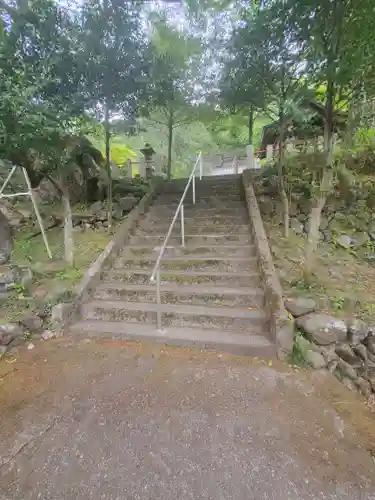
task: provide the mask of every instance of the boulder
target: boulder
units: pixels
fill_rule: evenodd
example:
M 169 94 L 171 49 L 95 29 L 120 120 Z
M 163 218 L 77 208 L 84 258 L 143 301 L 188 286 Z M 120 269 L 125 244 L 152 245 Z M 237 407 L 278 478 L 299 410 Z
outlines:
M 341 358 L 345 360 L 348 364 L 355 365 L 361 363 L 361 358 L 359 358 L 348 344 L 342 343 L 344 344 L 337 344 L 335 350 L 336 354 Z
M 288 311 L 296 318 L 312 312 L 316 310 L 316 304 L 314 300 L 307 298 L 302 298 L 295 298 L 297 299 L 290 298 L 285 301 L 285 306 Z
M 359 377 L 354 383 L 355 383 L 355 385 L 359 391 L 365 398 L 369 398 L 371 394 L 371 385 L 368 381 L 363 378 Z
M 375 393 L 375 366 L 369 366 L 362 369 L 359 369 L 358 372 L 360 375 L 362 377 L 370 383 L 372 389 Z
M 363 340 L 363 344 L 367 347 L 368 351 L 373 355 L 375 355 L 375 336 L 371 335 L 370 335 Z
M 138 199 L 135 197 L 130 195 L 119 199 L 118 204 L 118 205 L 121 209 L 124 212 L 128 212 L 138 203 Z
M 357 380 L 358 376 L 356 371 L 352 366 L 342 359 L 340 358 L 338 361 L 337 366 L 335 372 L 339 377 L 341 380 L 345 377 L 350 379 L 354 381 Z
M 4 332 L 9 334 L 18 335 L 22 334 L 22 328 L 16 323 L 8 323 L 4 324 L 1 324 L 0 327 L 0 332 Z
M 354 381 L 349 378 L 344 376 L 340 378 L 341 381 L 346 388 L 351 391 L 354 392 L 356 391 L 356 385 Z
M 7 201 L 3 199 L 0 202 L 0 211 L 5 218 L 7 220 L 11 227 L 18 227 L 23 219 L 23 215 L 16 209 L 14 208 L 12 204 Z
M 46 341 L 56 337 L 56 335 L 53 331 L 49 330 L 46 330 L 42 333 L 41 338 L 42 339 Z
M 303 234 L 304 232 L 304 225 L 299 221 L 295 219 L 292 219 L 290 222 L 290 227 L 293 232 L 297 234 Z
M 348 341 L 352 344 L 358 344 L 362 342 L 368 335 L 371 330 L 368 324 L 361 320 L 354 318 L 352 318 L 347 321 L 348 333 Z
M 102 201 L 95 201 L 90 207 L 90 212 L 94 215 L 98 214 L 102 211 L 103 207 L 103 205 Z
M 344 235 L 340 235 L 337 239 L 337 244 L 341 247 L 345 249 L 350 249 L 350 248 L 352 245 L 353 241 L 351 237 L 343 234 Z
M 366 362 L 368 359 L 368 352 L 366 348 L 363 344 L 352 345 L 353 352 L 358 356 L 364 361 Z
M 305 358 L 308 363 L 312 368 L 317 369 L 321 369 L 325 367 L 327 363 L 326 362 L 322 354 L 313 350 L 307 350 L 305 354 Z
M 327 364 L 331 363 L 333 361 L 337 361 L 339 357 L 338 356 L 335 351 L 335 344 L 330 344 L 332 345 L 324 346 L 320 346 L 319 349 L 325 359 Z
M 0 209 L 0 264 L 6 264 L 10 259 L 13 247 L 13 238 L 11 226 L 7 218 Z
M 366 245 L 369 241 L 369 236 L 367 232 L 356 232 L 352 241 L 353 244 L 356 249 L 360 248 Z
M 1 331 L 0 332 L 0 346 L 7 346 L 15 337 L 14 335 Z
M 3 270 L 3 272 L 0 272 L 0 292 L 3 292 L 9 290 L 16 284 L 23 284 L 26 288 L 32 282 L 33 276 L 32 271 L 28 268 L 22 268 L 18 266 L 10 266 Z
M 322 231 L 323 237 L 325 242 L 326 241 L 328 243 L 332 242 L 333 235 L 331 231 L 328 229 L 324 229 L 326 230 Z
M 322 217 L 320 223 L 320 230 L 323 231 L 327 229 L 329 224 L 329 221 L 327 217 Z
M 319 345 L 329 345 L 338 341 L 346 341 L 347 328 L 344 322 L 324 313 L 313 312 L 297 318 L 296 325 L 304 331 L 309 339 Z
M 28 317 L 27 317 L 21 321 L 21 322 L 25 329 L 32 332 L 38 330 L 42 327 L 43 323 L 42 319 L 37 315 L 32 315 Z
M 23 333 L 22 328 L 16 323 L 6 323 L 8 324 L 4 324 L 0 325 L 0 345 L 7 345 L 18 336 L 22 335 Z

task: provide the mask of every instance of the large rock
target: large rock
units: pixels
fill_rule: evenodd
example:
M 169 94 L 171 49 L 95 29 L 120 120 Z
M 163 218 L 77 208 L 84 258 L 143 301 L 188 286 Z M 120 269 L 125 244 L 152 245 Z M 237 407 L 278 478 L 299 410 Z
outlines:
M 24 318 L 21 322 L 25 329 L 32 332 L 38 330 L 42 327 L 43 323 L 42 319 L 37 315 L 31 315 L 31 316 Z
M 367 232 L 357 232 L 359 233 L 355 233 L 353 240 L 353 245 L 354 245 L 356 249 L 360 248 L 364 246 L 368 243 L 369 239 L 369 236 Z
M 11 289 L 16 284 L 21 284 L 26 287 L 30 285 L 32 281 L 33 277 L 32 271 L 28 268 L 22 268 L 18 266 L 9 266 L 1 272 L 0 270 L 0 293 L 5 292 Z
M 305 358 L 308 363 L 312 368 L 316 369 L 320 369 L 324 368 L 327 364 L 323 355 L 313 350 L 308 350 L 305 354 Z
M 12 204 L 7 201 L 1 199 L 0 204 L 0 211 L 2 214 L 7 220 L 11 227 L 15 227 L 15 228 L 19 226 L 24 217 L 23 216 L 18 210 L 14 208 Z
M 304 233 L 304 226 L 301 222 L 296 219 L 292 219 L 290 222 L 290 227 L 293 232 L 300 235 Z
M 312 312 L 316 310 L 316 304 L 314 300 L 307 298 L 301 298 L 303 297 L 294 299 L 292 298 L 286 299 L 285 304 L 286 309 L 296 318 L 301 316 Z
M 371 329 L 369 325 L 363 321 L 355 318 L 352 318 L 347 321 L 348 333 L 348 339 L 351 344 L 358 344 L 362 342 L 368 335 L 370 333 Z
M 356 387 L 365 398 L 369 398 L 371 394 L 371 384 L 366 380 L 360 377 L 355 382 Z
M 0 264 L 6 264 L 10 259 L 13 247 L 13 238 L 11 226 L 7 218 L 0 209 Z
M 348 363 L 352 365 L 360 364 L 361 362 L 361 358 L 359 358 L 348 344 L 340 344 L 336 345 L 335 351 L 339 357 L 343 359 Z
M 123 212 L 128 212 L 138 203 L 138 199 L 133 196 L 125 196 L 127 197 L 120 198 L 118 202 L 119 207 L 121 208 Z
M 375 336 L 371 335 L 369 336 L 362 342 L 365 344 L 369 352 L 373 355 L 375 355 Z
M 346 341 L 347 328 L 344 322 L 324 313 L 314 312 L 297 318 L 296 325 L 304 331 L 309 339 L 319 345 L 329 345 L 338 341 Z
M 350 249 L 350 248 L 352 245 L 353 241 L 351 237 L 343 234 L 344 235 L 340 235 L 337 239 L 337 244 L 341 247 L 345 249 Z
M 357 380 L 358 376 L 356 370 L 349 364 L 342 359 L 340 358 L 338 361 L 335 373 L 341 379 L 345 377 L 350 379 L 354 381 Z
M 90 207 L 90 211 L 93 215 L 97 215 L 98 214 L 102 211 L 103 207 L 103 205 L 102 201 L 95 201 Z
M 370 383 L 372 389 L 375 393 L 375 366 L 369 366 L 358 370 L 358 374 Z
M 7 336 L 12 336 L 12 338 L 16 337 L 17 336 L 22 335 L 23 332 L 21 327 L 16 323 L 6 323 L 8 324 L 4 324 L 0 325 L 0 336 L 3 336 L 3 338 L 7 338 Z
M 366 348 L 363 344 L 352 345 L 353 352 L 358 356 L 364 361 L 366 362 L 368 359 L 368 352 Z

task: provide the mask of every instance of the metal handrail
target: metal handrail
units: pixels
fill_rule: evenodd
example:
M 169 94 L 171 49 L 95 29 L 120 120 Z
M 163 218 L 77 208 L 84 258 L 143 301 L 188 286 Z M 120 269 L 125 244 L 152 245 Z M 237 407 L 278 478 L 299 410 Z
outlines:
M 191 182 L 192 184 L 192 191 L 193 203 L 194 205 L 196 200 L 195 183 L 195 172 L 199 163 L 199 178 L 202 179 L 203 170 L 202 159 L 202 153 L 200 152 L 195 163 L 187 182 L 186 186 L 182 195 L 174 216 L 170 225 L 157 259 L 150 278 L 151 282 L 156 281 L 156 302 L 158 307 L 157 310 L 157 327 L 160 331 L 162 327 L 162 320 L 160 308 L 161 303 L 160 288 L 160 265 L 175 223 L 180 213 L 181 215 L 181 246 L 185 246 L 184 213 L 184 201 Z

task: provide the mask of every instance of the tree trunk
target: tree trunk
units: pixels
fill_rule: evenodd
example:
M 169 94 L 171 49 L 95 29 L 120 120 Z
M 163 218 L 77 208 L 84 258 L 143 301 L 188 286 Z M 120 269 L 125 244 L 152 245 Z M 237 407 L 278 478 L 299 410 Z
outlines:
M 254 119 L 254 110 L 253 106 L 250 106 L 248 121 L 248 143 L 249 145 L 253 145 L 253 139 Z
M 62 200 L 63 204 L 64 222 L 64 244 L 65 260 L 68 265 L 73 266 L 74 264 L 74 250 L 73 231 L 72 212 L 70 203 L 69 192 L 62 181 L 63 189 Z
M 333 119 L 334 87 L 333 80 L 329 80 L 327 86 L 327 96 L 325 109 L 324 140 L 325 164 L 323 167 L 322 175 L 319 187 L 319 193 L 312 202 L 309 220 L 309 225 L 308 236 L 305 248 L 305 254 L 304 271 L 306 275 L 311 273 L 315 263 L 315 256 L 319 241 L 319 231 L 321 219 L 321 215 L 326 199 L 332 188 L 333 178 L 332 168 L 333 154 Z
M 173 133 L 173 116 L 172 112 L 170 112 L 168 122 L 168 148 L 167 169 L 167 177 L 169 181 L 171 179 L 172 165 L 172 153 Z
M 289 238 L 289 201 L 285 187 L 284 173 L 285 165 L 285 130 L 286 126 L 285 119 L 285 112 L 286 92 L 284 88 L 284 80 L 282 80 L 282 85 L 279 108 L 279 143 L 278 166 L 278 172 L 279 192 L 283 207 L 283 220 L 284 234 L 285 238 Z
M 105 154 L 106 158 L 105 165 L 108 177 L 107 195 L 108 207 L 108 229 L 110 230 L 112 227 L 112 179 L 111 170 L 110 147 L 110 134 L 109 111 L 108 101 L 105 106 L 105 117 L 104 121 L 105 137 Z
M 311 208 L 309 219 L 308 236 L 305 249 L 305 254 L 304 271 L 306 275 L 311 274 L 315 263 L 315 257 L 316 251 L 318 247 L 319 241 L 319 231 L 321 219 L 321 214 L 323 207 L 325 203 L 325 198 L 320 198 L 319 200 L 315 200 L 314 204 Z

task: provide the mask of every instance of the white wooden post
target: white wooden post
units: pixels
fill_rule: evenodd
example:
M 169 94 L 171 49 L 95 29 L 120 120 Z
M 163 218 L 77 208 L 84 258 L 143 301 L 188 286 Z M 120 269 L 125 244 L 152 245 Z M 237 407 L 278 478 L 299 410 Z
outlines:
M 267 162 L 271 162 L 273 159 L 273 145 L 267 145 L 266 148 L 266 158 Z
M 247 145 L 246 148 L 247 160 L 247 164 L 249 169 L 253 169 L 255 168 L 254 159 L 254 149 L 252 145 Z

